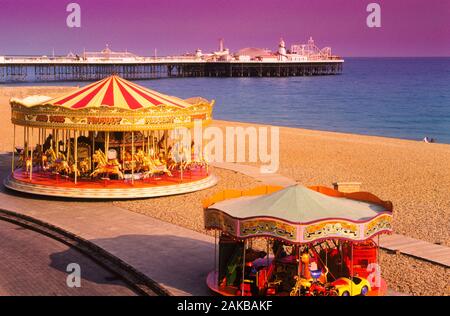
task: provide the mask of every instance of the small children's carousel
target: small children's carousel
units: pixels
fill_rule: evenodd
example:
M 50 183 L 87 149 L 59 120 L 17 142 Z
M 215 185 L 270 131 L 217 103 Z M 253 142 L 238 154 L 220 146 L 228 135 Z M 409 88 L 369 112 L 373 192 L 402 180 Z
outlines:
M 365 192 L 345 193 L 325 187 L 306 187 L 295 185 L 286 188 L 269 186 L 258 187 L 248 191 L 227 190 L 216 194 L 204 202 L 205 227 L 216 232 L 216 241 L 214 263 L 215 269 L 207 276 L 207 285 L 213 292 L 226 296 L 349 296 L 364 295 L 377 296 L 386 294 L 387 286 L 382 278 L 379 264 L 379 244 L 378 235 L 392 232 L 392 203 Z M 220 234 L 217 248 L 217 230 Z
M 14 98 L 10 100 L 14 130 L 14 143 L 11 175 L 4 180 L 7 188 L 28 193 L 53 196 L 85 198 L 128 198 L 149 197 L 185 193 L 203 189 L 216 185 L 217 179 L 211 172 L 201 144 L 196 144 L 189 138 L 190 146 L 184 146 L 170 136 L 179 129 L 190 130 L 195 126 L 205 126 L 211 122 L 214 101 L 210 102 L 200 97 L 185 100 L 153 91 L 114 75 L 81 88 L 69 94 L 53 99 L 41 96 L 34 96 L 19 100 Z M 24 132 L 23 140 L 16 140 L 16 127 L 22 127 Z

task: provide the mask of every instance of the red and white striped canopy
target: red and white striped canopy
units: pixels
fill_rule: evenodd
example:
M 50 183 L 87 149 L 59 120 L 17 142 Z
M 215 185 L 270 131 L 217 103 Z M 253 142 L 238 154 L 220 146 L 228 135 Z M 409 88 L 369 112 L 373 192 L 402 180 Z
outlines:
M 162 94 L 152 90 L 148 89 L 126 80 L 115 75 L 109 77 L 81 88 L 67 95 L 50 100 L 44 103 L 47 104 L 73 109 L 82 109 L 99 107 L 103 106 L 124 109 L 135 110 L 152 107 L 163 106 L 167 106 L 179 108 L 188 108 L 191 104 L 179 98 Z

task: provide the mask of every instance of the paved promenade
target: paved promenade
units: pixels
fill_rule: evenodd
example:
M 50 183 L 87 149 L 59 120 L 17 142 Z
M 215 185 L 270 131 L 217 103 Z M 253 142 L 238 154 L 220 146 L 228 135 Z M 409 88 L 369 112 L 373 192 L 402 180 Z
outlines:
M 62 295 L 66 296 L 91 295 L 136 295 L 125 283 L 86 256 L 62 243 L 38 233 L 5 221 L 0 220 L 0 296 L 17 295 L 21 296 L 36 295 Z M 65 269 L 69 263 L 76 263 L 80 265 L 81 271 L 81 287 L 68 287 L 66 281 L 68 274 Z

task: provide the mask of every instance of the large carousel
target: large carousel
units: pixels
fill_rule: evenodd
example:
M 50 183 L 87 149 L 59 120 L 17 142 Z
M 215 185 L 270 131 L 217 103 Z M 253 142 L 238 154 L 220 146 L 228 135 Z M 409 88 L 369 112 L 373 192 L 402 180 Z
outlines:
M 328 296 L 385 295 L 387 287 L 381 275 L 379 263 L 379 234 L 392 232 L 392 203 L 365 192 L 345 193 L 324 187 L 306 187 L 295 185 L 286 188 L 267 186 L 259 187 L 246 191 L 229 190 L 218 193 L 204 202 L 205 228 L 216 231 L 216 240 L 214 270 L 208 274 L 207 283 L 210 289 L 219 294 L 229 296 L 260 296 L 283 295 Z M 219 241 L 217 246 L 217 231 Z
M 41 96 L 34 96 L 23 99 L 11 99 L 12 121 L 14 125 L 14 143 L 11 175 L 4 181 L 7 188 L 23 192 L 42 195 L 83 198 L 129 198 L 150 197 L 184 193 L 203 189 L 216 185 L 217 179 L 211 172 L 203 152 L 202 144 L 196 144 L 191 139 L 189 146 L 172 137 L 179 130 L 191 131 L 194 126 L 204 126 L 211 122 L 213 103 L 199 97 L 184 100 L 153 91 L 114 75 L 81 88 L 69 94 L 53 99 Z M 16 139 L 17 128 L 23 128 L 23 139 Z

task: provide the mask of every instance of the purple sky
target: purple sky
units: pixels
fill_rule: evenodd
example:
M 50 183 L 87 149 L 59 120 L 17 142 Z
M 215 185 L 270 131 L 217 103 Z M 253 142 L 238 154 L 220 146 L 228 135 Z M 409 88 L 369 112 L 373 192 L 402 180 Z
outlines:
M 450 56 L 450 0 L 287 0 L 283 1 L 267 0 L 74 0 L 0 0 L 0 54 L 50 54 L 54 47 L 56 54 L 66 54 L 71 50 L 75 52 L 101 50 L 107 42 L 112 49 L 118 51 L 127 49 L 141 55 L 153 55 L 154 49 L 158 48 L 158 55 L 183 53 L 201 47 L 205 53 L 217 48 L 219 38 L 225 38 L 225 45 L 233 51 L 248 46 L 276 49 L 280 37 L 284 38 L 288 46 L 293 43 L 303 42 L 312 35 L 319 47 L 332 46 L 333 53 L 345 56 Z M 380 3 L 382 10 L 382 28 L 371 28 L 366 27 L 366 5 L 372 2 Z M 66 5 L 71 2 L 80 3 L 82 12 L 82 28 L 67 28 L 66 23 Z

